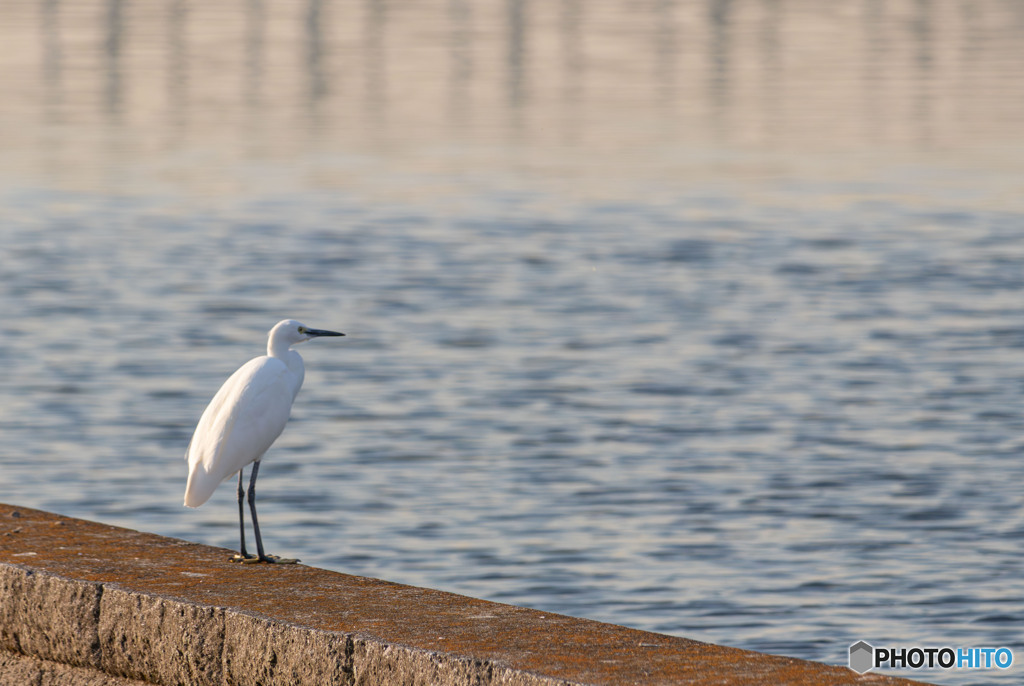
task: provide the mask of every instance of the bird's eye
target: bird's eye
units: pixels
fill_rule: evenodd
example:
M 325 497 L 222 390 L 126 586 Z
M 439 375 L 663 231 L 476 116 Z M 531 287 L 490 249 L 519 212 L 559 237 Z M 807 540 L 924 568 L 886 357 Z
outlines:
M 299 326 L 298 328 L 298 332 L 301 333 L 305 333 L 307 332 L 307 328 L 303 326 Z

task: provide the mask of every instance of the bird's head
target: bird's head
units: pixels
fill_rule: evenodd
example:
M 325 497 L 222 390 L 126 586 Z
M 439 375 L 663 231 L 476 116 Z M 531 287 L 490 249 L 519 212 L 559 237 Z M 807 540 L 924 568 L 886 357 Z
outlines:
M 317 337 L 326 336 L 336 337 L 346 335 L 338 332 L 311 328 L 295 320 L 288 319 L 281 321 L 274 326 L 269 335 L 269 341 L 270 347 L 275 347 L 274 343 L 278 342 L 285 343 L 289 346 L 295 345 Z

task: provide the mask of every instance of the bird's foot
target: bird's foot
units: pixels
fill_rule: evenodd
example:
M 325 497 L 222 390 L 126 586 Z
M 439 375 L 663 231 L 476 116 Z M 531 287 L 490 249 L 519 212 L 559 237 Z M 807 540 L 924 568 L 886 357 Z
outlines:
M 246 564 L 253 564 L 261 561 L 256 556 L 237 554 L 237 553 L 228 560 L 231 562 Z
M 243 556 L 239 554 L 235 554 L 229 561 L 244 564 L 257 564 L 261 562 L 275 564 L 296 564 L 301 560 L 294 558 L 284 558 L 274 555 L 266 555 L 261 557 L 255 556 Z

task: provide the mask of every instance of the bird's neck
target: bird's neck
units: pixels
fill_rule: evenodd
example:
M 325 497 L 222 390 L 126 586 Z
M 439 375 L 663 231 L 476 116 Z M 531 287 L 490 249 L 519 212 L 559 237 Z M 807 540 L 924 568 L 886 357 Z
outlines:
M 293 398 L 301 387 L 304 379 L 304 365 L 301 357 L 296 351 L 289 349 L 286 345 L 279 349 L 274 348 L 268 344 L 268 356 L 281 360 L 286 366 L 290 373 L 293 386 Z
M 267 350 L 267 356 L 274 357 L 286 361 L 287 361 L 290 352 L 289 345 L 286 341 L 276 341 L 272 339 L 268 341 Z

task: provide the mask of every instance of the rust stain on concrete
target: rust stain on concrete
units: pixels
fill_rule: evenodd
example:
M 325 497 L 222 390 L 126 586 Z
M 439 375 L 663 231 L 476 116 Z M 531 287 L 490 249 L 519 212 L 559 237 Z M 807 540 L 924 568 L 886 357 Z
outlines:
M 847 668 L 721 646 L 457 595 L 299 565 L 239 565 L 228 562 L 232 551 L 0 503 L 0 561 L 77 580 L 114 584 L 121 589 L 215 607 L 226 607 L 319 630 L 361 634 L 390 643 L 503 664 L 511 668 L 577 683 L 596 684 L 836 684 L 910 684 L 918 682 L 875 674 L 858 675 Z

